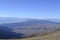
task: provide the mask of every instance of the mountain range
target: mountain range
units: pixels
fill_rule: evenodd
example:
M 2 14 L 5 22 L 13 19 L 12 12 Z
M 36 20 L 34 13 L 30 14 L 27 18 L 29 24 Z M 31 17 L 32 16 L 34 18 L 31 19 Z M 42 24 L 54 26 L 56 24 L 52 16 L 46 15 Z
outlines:
M 60 23 L 59 22 L 56 22 L 51 20 L 51 21 L 50 20 L 42 20 L 42 19 L 41 20 L 40 19 L 24 19 L 24 18 L 0 18 L 0 34 L 1 35 L 0 38 L 21 38 L 21 37 L 26 37 L 26 36 L 29 36 L 33 34 L 43 33 L 42 32 L 51 32 L 51 31 L 54 31 L 58 29 L 60 30 Z M 6 35 L 7 35 L 7 36 Z M 5 37 L 6 36 L 6 37 Z

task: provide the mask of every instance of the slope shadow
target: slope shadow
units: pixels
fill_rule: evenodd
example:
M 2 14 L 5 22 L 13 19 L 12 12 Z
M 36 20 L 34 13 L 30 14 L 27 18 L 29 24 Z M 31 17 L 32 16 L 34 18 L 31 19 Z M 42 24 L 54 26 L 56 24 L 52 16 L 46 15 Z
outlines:
M 12 39 L 19 38 L 23 38 L 24 36 L 24 34 L 20 33 L 16 33 L 11 31 L 12 29 L 2 26 L 0 26 L 0 39 Z

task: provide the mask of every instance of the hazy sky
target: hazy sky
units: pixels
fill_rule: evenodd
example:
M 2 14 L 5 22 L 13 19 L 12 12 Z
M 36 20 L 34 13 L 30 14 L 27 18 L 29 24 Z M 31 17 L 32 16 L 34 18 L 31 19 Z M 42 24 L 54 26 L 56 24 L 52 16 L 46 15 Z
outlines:
M 42 19 L 50 19 L 54 18 L 55 19 L 60 19 L 60 0 L 0 0 L 0 17 L 16 17 L 25 18 L 29 18 Z

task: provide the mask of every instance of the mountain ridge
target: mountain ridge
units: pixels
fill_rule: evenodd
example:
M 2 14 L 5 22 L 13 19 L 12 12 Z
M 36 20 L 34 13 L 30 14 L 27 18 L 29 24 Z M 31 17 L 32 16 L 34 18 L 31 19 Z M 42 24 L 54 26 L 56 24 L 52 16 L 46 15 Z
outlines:
M 56 31 L 54 30 L 60 29 L 60 23 L 47 20 L 43 20 L 41 19 L 42 20 L 33 19 L 29 19 L 29 20 L 22 22 L 17 22 L 13 23 L 15 22 L 10 23 L 6 23 L 0 24 L 0 28 L 2 25 L 2 28 L 7 27 L 5 28 L 10 28 L 12 31 L 13 32 L 17 33 L 18 34 L 23 33 L 21 34 L 25 34 L 23 35 L 24 37 L 29 36 L 33 34 L 37 34 L 35 33 L 39 34 L 37 33 L 47 32 Z M 9 30 L 10 29 L 8 29 L 8 30 Z

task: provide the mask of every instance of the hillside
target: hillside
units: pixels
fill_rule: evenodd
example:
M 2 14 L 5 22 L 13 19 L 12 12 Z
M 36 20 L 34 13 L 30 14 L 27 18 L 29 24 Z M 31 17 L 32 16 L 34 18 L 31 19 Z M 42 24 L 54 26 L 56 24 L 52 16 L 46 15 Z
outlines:
M 8 40 L 60 40 L 60 31 L 55 31 L 55 32 L 47 35 L 41 36 L 32 37 L 28 38 L 20 39 L 5 39 Z M 0 39 L 1 40 L 6 40 L 4 39 Z
M 29 36 L 30 36 L 34 34 L 38 34 L 44 32 L 48 32 L 53 31 L 59 28 L 60 28 L 60 24 L 58 23 L 46 20 L 28 20 L 30 21 L 22 22 L 11 23 L 5 24 L 0 24 L 0 26 L 5 27 L 7 27 L 13 30 L 11 31 L 14 32 L 18 34 L 21 33 L 25 35 L 22 37 Z
M 12 32 L 12 29 L 6 27 L 0 26 L 0 39 L 5 39 L 16 38 L 20 38 L 25 34 L 20 33 L 18 34 L 14 32 Z
M 42 36 L 38 36 L 30 38 L 20 39 L 10 39 L 13 40 L 60 40 L 60 31 L 57 31 L 48 35 Z
M 60 30 L 60 23 L 49 21 L 48 20 L 36 20 L 34 19 L 34 20 L 30 20 L 25 22 L 7 23 L 6 24 L 4 23 L 4 24 L 0 24 L 0 27 L 3 27 L 1 28 L 0 32 L 2 34 L 0 37 L 1 38 L 2 35 L 2 38 L 4 38 L 4 35 L 7 35 L 6 38 L 8 37 L 11 38 L 11 37 L 13 38 L 17 38 L 17 35 L 19 35 L 19 37 L 18 38 L 21 38 L 21 37 L 27 37 L 27 36 L 31 36 L 35 34 L 38 34 L 43 32 L 50 32 L 50 31 L 54 31 L 54 30 Z M 10 35 L 11 34 L 13 35 L 13 37 Z M 8 31 L 9 29 L 10 31 Z M 21 35 L 22 33 L 23 35 Z M 16 37 L 14 37 L 15 35 Z M 6 33 L 4 34 L 4 33 Z M 7 29 L 7 30 L 6 30 Z M 2 32 L 3 31 L 3 32 Z M 3 34 L 2 33 L 3 33 Z M 7 34 L 8 34 L 8 35 Z
M 4 38 L 2 39 L 6 38 L 4 39 L 8 38 L 6 39 L 10 38 L 14 38 L 12 39 L 17 38 L 18 38 L 31 37 L 43 34 L 44 35 L 52 32 L 56 30 L 60 30 L 60 23 L 50 21 L 46 20 L 40 20 L 32 19 L 34 20 L 30 20 L 23 22 L 10 23 L 8 23 L 0 24 L 0 38 Z M 2 33 L 2 31 L 3 31 L 3 32 Z M 5 36 L 6 36 L 6 37 L 5 38 Z

